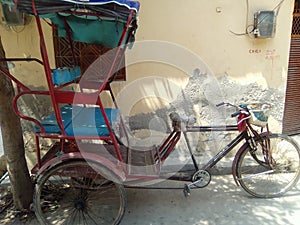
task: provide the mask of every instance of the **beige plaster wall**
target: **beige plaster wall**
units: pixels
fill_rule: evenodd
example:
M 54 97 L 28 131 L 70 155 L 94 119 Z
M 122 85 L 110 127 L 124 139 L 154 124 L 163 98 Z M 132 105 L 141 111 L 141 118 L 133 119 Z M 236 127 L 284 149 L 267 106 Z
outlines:
M 209 1 L 201 0 L 166 0 L 162 1 L 158 0 L 140 0 L 141 6 L 137 36 L 137 41 L 150 40 L 158 40 L 165 41 L 181 45 L 197 54 L 212 70 L 216 76 L 221 76 L 225 74 L 238 78 L 238 77 L 265 78 L 268 85 L 276 88 L 282 86 L 285 82 L 288 60 L 291 28 L 292 20 L 293 0 L 286 0 L 279 6 L 281 0 L 270 1 L 268 0 L 213 0 Z M 237 35 L 245 33 L 246 27 L 253 24 L 253 16 L 256 11 L 274 9 L 279 10 L 276 20 L 276 33 L 274 38 L 268 39 L 256 39 L 247 35 Z
M 128 114 L 135 114 L 141 112 L 149 112 L 156 108 L 162 107 L 173 101 L 187 84 L 194 68 L 200 67 L 202 73 L 208 73 L 216 78 L 215 83 L 221 77 L 226 76 L 245 86 L 254 81 L 266 88 L 275 88 L 284 91 L 286 82 L 293 6 L 295 0 L 212 0 L 208 1 L 204 0 L 141 0 L 141 9 L 139 15 L 139 26 L 136 36 L 137 41 L 133 49 L 127 51 L 127 83 L 114 83 L 114 89 L 119 95 L 120 107 L 129 107 Z M 24 27 L 9 28 L 4 26 L 0 26 L 0 34 L 8 57 L 40 57 L 38 36 L 34 19 Z M 251 35 L 242 35 L 248 26 L 253 24 L 253 15 L 257 10 L 278 10 L 275 38 L 268 39 L 256 39 Z M 35 63 L 21 63 L 17 62 L 12 72 L 19 78 L 29 84 L 37 87 L 45 85 L 45 79 L 43 75 L 43 68 Z M 43 22 L 47 45 L 52 67 L 54 67 L 52 35 L 50 27 Z M 145 52 L 153 52 L 154 58 L 162 55 L 162 59 L 153 60 L 153 55 L 150 59 L 145 56 Z
M 37 30 L 36 23 L 34 18 L 29 18 L 29 23 L 24 26 L 8 26 L 2 23 L 0 27 L 0 34 L 2 41 L 4 47 L 6 52 L 6 57 L 23 58 L 36 58 L 41 59 L 39 44 L 39 38 Z M 39 64 L 35 62 L 13 62 L 11 73 L 27 85 L 36 87 L 41 88 L 46 85 L 46 81 L 43 67 Z M 55 64 L 54 59 L 54 51 L 52 39 L 52 29 L 43 20 L 42 23 L 45 33 L 45 38 L 51 66 L 54 67 Z
M 178 86 L 184 89 L 190 75 L 195 67 L 200 66 L 193 58 L 195 56 L 207 66 L 208 70 L 216 80 L 225 76 L 243 85 L 254 82 L 266 88 L 274 88 L 282 91 L 284 96 L 287 75 L 292 15 L 294 0 L 276 0 L 272 1 L 266 0 L 213 0 L 209 1 L 201 0 L 163 0 L 141 0 L 141 9 L 139 15 L 139 26 L 136 37 L 137 41 L 136 45 L 148 46 L 145 41 L 163 42 L 185 50 L 190 53 L 185 57 L 180 59 L 180 65 L 174 65 L 167 60 L 162 62 L 150 60 L 143 56 L 154 49 L 145 47 L 144 52 L 136 49 L 130 50 L 127 59 L 129 63 L 127 70 L 128 74 L 128 83 L 122 87 L 131 86 L 133 81 L 140 84 L 132 87 L 132 114 L 151 110 L 157 107 L 158 103 L 165 102 L 162 106 L 175 99 L 178 94 Z M 248 26 L 250 30 L 254 20 L 254 12 L 263 10 L 274 10 L 278 12 L 276 19 L 276 33 L 274 38 L 266 39 L 256 39 L 251 35 L 245 34 Z M 150 92 L 145 92 L 146 86 L 152 85 L 147 82 L 143 85 L 143 77 L 158 76 L 169 81 L 161 81 L 167 88 L 171 84 L 176 86 L 168 96 L 159 97 L 155 100 Z M 138 55 L 143 59 L 132 64 L 131 55 Z M 169 48 L 161 48 L 157 47 L 157 55 L 163 55 Z M 170 52 L 165 58 L 180 58 L 179 54 Z M 125 91 L 127 99 L 131 99 L 129 91 Z M 124 95 L 119 97 L 121 102 L 125 100 Z M 162 91 L 161 88 L 153 87 L 158 92 Z M 139 95 L 145 96 L 137 99 Z

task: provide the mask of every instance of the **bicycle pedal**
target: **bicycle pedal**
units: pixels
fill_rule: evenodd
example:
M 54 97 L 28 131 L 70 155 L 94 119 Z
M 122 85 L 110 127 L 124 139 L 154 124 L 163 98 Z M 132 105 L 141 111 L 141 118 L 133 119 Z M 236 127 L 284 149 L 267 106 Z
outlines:
M 190 188 L 188 184 L 185 184 L 184 187 L 183 192 L 185 196 L 185 197 L 189 197 L 191 194 Z

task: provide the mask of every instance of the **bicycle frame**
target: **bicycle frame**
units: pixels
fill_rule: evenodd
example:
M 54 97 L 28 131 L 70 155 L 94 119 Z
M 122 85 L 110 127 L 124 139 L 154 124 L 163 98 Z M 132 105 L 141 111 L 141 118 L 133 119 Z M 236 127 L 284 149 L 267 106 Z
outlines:
M 218 132 L 223 131 L 225 132 L 234 131 L 238 132 L 238 128 L 236 125 L 222 126 L 186 126 L 183 132 L 179 127 L 175 125 L 173 132 L 169 135 L 158 151 L 158 153 L 165 153 L 161 158 L 162 163 L 175 148 L 176 145 L 180 138 L 182 133 L 188 149 L 190 155 L 193 162 L 193 169 L 189 166 L 188 168 L 184 167 L 183 170 L 177 171 L 182 173 L 188 172 L 190 176 L 191 171 L 193 173 L 199 170 L 209 170 L 212 168 L 231 151 L 240 143 L 245 140 L 247 143 L 252 138 L 249 133 L 249 127 L 240 133 L 223 148 L 215 155 L 205 164 L 200 167 L 200 166 L 193 154 L 193 151 L 188 137 L 188 133 L 213 132 Z M 173 175 L 167 179 L 176 180 L 188 180 L 190 179 L 189 175 L 188 177 L 180 175 L 179 176 Z M 164 177 L 164 175 L 168 176 L 166 172 L 166 174 L 160 174 L 160 177 Z
M 201 168 L 201 170 L 206 170 L 210 169 L 214 166 L 224 157 L 232 150 L 242 141 L 244 140 L 248 140 L 250 138 L 248 133 L 248 129 L 245 129 L 245 130 L 241 132 L 223 148 L 204 165 Z M 187 143 L 189 142 L 187 135 L 188 132 L 209 132 L 230 131 L 238 131 L 238 130 L 237 126 L 233 125 L 229 125 L 231 126 L 203 126 L 205 127 L 198 126 L 194 126 L 186 129 L 188 130 L 184 132 L 184 136 Z M 187 144 L 189 151 L 192 155 L 191 154 L 192 158 L 194 158 L 190 144 Z M 198 165 L 196 166 L 194 159 L 193 161 L 196 169 L 199 170 Z

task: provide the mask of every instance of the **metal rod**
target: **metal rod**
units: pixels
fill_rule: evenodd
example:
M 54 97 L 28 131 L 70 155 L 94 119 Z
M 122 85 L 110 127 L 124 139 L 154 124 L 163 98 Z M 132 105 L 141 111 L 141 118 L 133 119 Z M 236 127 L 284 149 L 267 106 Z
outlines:
M 43 65 L 43 63 L 40 59 L 34 58 L 0 58 L 0 62 L 11 61 L 24 61 L 29 62 L 33 61 L 37 62 L 42 65 Z
M 242 178 L 238 178 L 238 180 L 250 179 L 256 176 L 267 174 L 273 173 L 275 171 L 273 170 L 268 170 L 270 171 L 266 171 L 259 173 L 247 176 Z
M 207 164 L 202 167 L 203 170 L 206 170 L 213 167 L 215 165 L 226 155 L 238 144 L 244 139 L 248 136 L 247 131 L 243 131 L 245 132 L 242 132 L 234 139 L 228 144 L 211 159 Z
M 187 132 L 203 132 L 220 131 L 238 131 L 238 127 L 235 125 L 230 125 L 228 126 L 197 126 L 187 127 Z
M 55 95 L 54 90 L 54 86 L 52 80 L 52 76 L 49 59 L 47 52 L 44 35 L 39 15 L 38 15 L 35 3 L 35 0 L 32 0 L 32 7 L 36 21 L 37 26 L 40 39 L 40 41 L 41 53 L 44 65 L 44 69 L 47 81 L 49 91 L 52 103 L 57 121 L 59 127 L 61 131 L 64 136 L 66 134 L 62 120 L 62 118 L 58 104 Z
M 195 168 L 197 170 L 199 169 L 198 164 L 193 154 L 193 153 L 189 140 L 187 136 L 187 132 L 185 131 L 183 132 L 184 136 L 189 152 Z
M 113 70 L 117 62 L 118 56 L 120 55 L 121 49 L 125 46 L 122 46 L 122 43 L 126 35 L 126 33 L 130 27 L 131 22 L 134 14 L 134 10 L 131 10 L 130 14 L 129 14 L 127 22 L 120 39 L 119 44 L 119 45 L 115 54 L 115 56 L 112 63 L 112 66 L 111 66 L 106 78 L 104 80 L 101 87 L 100 86 L 99 93 L 106 89 L 106 86 L 113 73 Z

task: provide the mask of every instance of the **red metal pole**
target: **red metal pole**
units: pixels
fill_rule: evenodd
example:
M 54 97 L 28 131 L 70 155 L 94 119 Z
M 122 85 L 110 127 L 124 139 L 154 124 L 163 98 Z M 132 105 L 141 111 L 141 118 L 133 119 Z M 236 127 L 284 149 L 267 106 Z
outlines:
M 41 161 L 40 146 L 39 137 L 36 133 L 35 137 L 36 141 L 36 150 L 37 162 L 38 168 L 41 168 L 42 164 Z
M 59 107 L 55 97 L 54 91 L 54 87 L 52 79 L 52 75 L 50 66 L 49 59 L 47 52 L 44 36 L 41 23 L 35 4 L 35 0 L 32 0 L 32 7 L 36 21 L 38 29 L 40 39 L 41 51 L 44 67 L 45 72 L 49 91 L 51 99 L 58 125 L 64 135 L 65 135 L 65 131 L 62 120 L 62 116 L 61 116 Z
M 100 99 L 99 100 L 99 106 L 104 119 L 108 130 L 110 134 L 110 136 L 112 140 L 115 150 L 118 160 L 121 162 L 123 161 L 122 157 L 120 153 L 120 149 L 117 141 L 112 130 L 109 120 L 104 109 L 104 107 Z
M 112 65 L 102 85 L 99 90 L 99 93 L 106 89 L 107 83 L 113 73 L 113 70 L 117 62 L 118 57 L 120 54 L 121 50 L 124 46 L 122 44 L 125 38 L 127 32 L 130 26 L 133 15 L 136 12 L 133 10 L 132 9 L 128 17 L 128 19 L 126 25 L 126 26 L 123 31 L 120 39 L 118 48 L 113 61 L 112 64 Z

